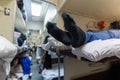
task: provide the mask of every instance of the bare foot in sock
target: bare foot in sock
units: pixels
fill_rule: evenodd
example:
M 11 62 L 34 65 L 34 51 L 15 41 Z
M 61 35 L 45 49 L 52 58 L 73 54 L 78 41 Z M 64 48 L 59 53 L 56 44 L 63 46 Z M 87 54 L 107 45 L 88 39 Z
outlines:
M 52 36 L 57 40 L 61 42 L 66 45 L 70 45 L 71 41 L 69 34 L 67 32 L 63 31 L 57 27 L 55 23 L 48 22 L 46 26 L 48 33 Z
M 85 38 L 86 38 L 85 35 L 84 31 L 79 28 L 76 24 L 74 20 L 73 21 L 72 17 L 65 13 L 63 13 L 62 16 L 64 22 L 64 26 L 66 30 L 67 31 L 68 31 L 71 37 L 71 45 L 76 48 L 79 47 L 84 44 Z

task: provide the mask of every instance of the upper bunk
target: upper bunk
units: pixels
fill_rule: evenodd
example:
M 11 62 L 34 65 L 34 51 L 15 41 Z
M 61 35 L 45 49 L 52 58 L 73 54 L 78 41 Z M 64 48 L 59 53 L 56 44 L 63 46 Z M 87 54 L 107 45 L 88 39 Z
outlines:
M 13 32 L 15 27 L 24 32 L 26 31 L 26 26 L 25 22 L 22 17 L 22 13 L 18 10 L 20 9 L 16 9 L 17 7 L 16 0 L 8 0 L 10 1 L 6 0 L 1 0 L 0 3 L 0 8 L 1 12 L 0 17 L 1 15 L 0 22 L 1 22 L 0 25 L 1 25 L 0 30 L 0 35 L 1 35 L 6 38 L 12 42 L 13 40 Z
M 19 8 L 16 8 L 16 13 L 15 17 L 16 15 L 15 20 L 15 27 L 19 30 L 24 33 L 26 32 L 26 24 L 24 18 L 23 20 L 23 16 Z
M 115 20 L 120 20 L 120 4 L 119 6 L 120 0 L 91 0 L 93 1 L 89 0 L 58 0 L 58 12 L 67 12 L 69 13 L 78 15 L 87 17 L 95 19 L 103 19 L 107 21 L 111 22 Z

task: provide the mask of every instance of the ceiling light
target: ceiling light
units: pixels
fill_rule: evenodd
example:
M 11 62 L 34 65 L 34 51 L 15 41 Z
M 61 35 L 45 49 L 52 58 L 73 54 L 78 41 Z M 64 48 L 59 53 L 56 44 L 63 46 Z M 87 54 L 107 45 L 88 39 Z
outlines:
M 40 4 L 33 2 L 31 4 L 31 10 L 32 8 L 31 12 L 32 10 L 32 15 L 35 16 L 40 16 L 41 11 L 42 7 L 41 4 Z

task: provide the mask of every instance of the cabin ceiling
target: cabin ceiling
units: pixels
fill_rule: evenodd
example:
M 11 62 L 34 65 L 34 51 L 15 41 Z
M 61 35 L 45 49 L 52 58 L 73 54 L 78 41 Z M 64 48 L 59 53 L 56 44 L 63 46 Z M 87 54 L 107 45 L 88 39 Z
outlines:
M 61 11 L 63 11 L 76 14 L 89 17 L 97 19 L 103 19 L 109 21 L 120 20 L 120 0 L 66 0 L 65 4 L 64 4 L 60 10 Z
M 43 0 L 24 0 L 24 4 L 27 14 L 28 20 L 39 21 L 44 21 L 47 11 L 48 11 L 49 3 L 47 3 Z M 31 2 L 36 2 L 42 5 L 42 9 L 40 15 L 41 16 L 34 17 L 33 15 L 32 17 L 31 10 Z
M 60 10 L 61 11 L 67 12 L 79 15 L 88 17 L 98 19 L 98 20 L 101 19 L 112 22 L 112 21 L 116 20 L 120 20 L 120 0 L 66 0 L 64 4 Z M 48 3 L 44 2 L 44 0 L 24 0 L 25 5 L 28 18 L 28 20 L 40 21 L 44 21 L 47 11 L 49 6 Z M 32 17 L 31 12 L 31 2 L 34 1 L 35 1 L 41 4 L 42 4 L 42 8 L 41 15 L 40 17 Z

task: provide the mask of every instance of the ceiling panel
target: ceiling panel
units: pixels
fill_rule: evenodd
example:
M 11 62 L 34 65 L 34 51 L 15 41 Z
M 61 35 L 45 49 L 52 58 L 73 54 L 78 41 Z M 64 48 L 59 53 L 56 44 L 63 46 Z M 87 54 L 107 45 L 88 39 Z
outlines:
M 116 20 L 120 20 L 120 0 L 66 0 L 66 2 L 60 10 L 63 11 L 69 12 L 71 13 L 78 14 L 84 16 L 90 17 L 98 19 L 104 19 L 110 21 Z
M 46 15 L 48 8 L 48 3 L 45 2 L 40 0 L 24 0 L 24 6 L 25 6 L 28 18 L 28 20 L 40 21 L 44 21 L 44 19 Z M 42 15 L 36 17 L 31 15 L 31 2 L 36 2 L 41 4 L 42 5 L 42 9 L 40 14 Z

